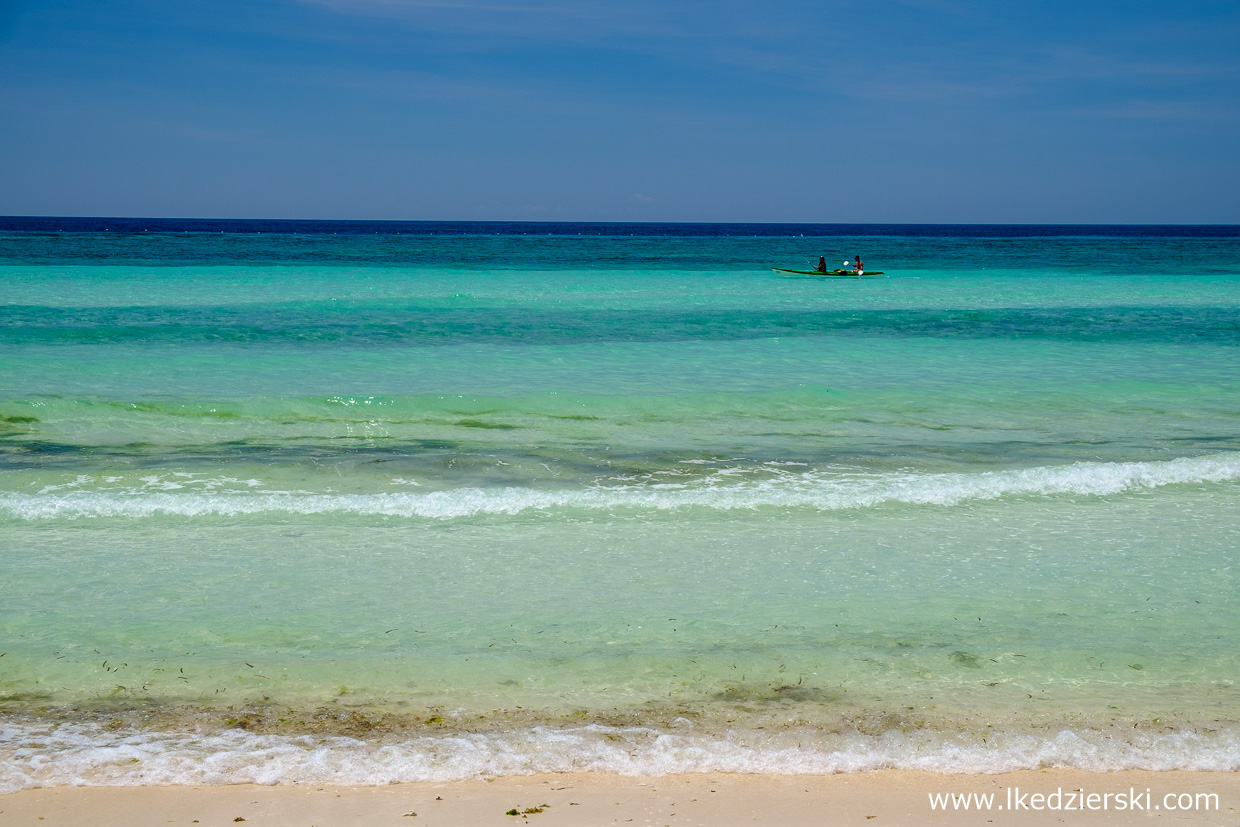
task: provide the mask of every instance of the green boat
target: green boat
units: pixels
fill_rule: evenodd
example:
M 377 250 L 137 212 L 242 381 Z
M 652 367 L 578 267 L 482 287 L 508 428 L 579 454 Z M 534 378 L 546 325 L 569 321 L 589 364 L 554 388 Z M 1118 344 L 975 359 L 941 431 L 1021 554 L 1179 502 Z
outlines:
M 815 270 L 799 270 L 779 268 L 772 268 L 773 272 L 807 276 L 826 277 L 839 277 L 860 278 L 885 275 L 883 271 L 863 271 L 860 275 L 852 271 L 838 269 L 833 271 L 823 272 Z

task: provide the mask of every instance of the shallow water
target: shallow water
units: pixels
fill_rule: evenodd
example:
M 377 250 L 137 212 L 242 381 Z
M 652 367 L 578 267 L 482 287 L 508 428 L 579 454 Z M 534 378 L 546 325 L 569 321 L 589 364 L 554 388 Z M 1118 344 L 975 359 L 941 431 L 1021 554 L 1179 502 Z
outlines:
M 520 235 L 504 224 L 379 233 L 277 232 L 237 223 L 224 233 L 12 229 L 0 241 L 0 784 L 334 781 L 368 783 L 553 769 L 827 771 L 897 766 L 983 771 L 1026 766 L 1240 768 L 1237 559 L 1240 542 L 1240 238 L 1217 229 L 1097 228 L 1027 237 L 975 228 L 876 228 L 852 237 L 832 228 L 739 229 L 554 226 L 559 235 Z M 778 278 L 768 268 L 858 253 L 888 277 L 866 281 Z

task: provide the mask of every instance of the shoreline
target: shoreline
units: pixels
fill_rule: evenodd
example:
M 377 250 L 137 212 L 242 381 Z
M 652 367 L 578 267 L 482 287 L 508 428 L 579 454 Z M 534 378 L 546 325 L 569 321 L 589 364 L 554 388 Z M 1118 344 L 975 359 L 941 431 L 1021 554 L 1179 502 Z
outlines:
M 1048 825 L 1068 822 L 1107 825 L 1147 824 L 1151 818 L 1205 825 L 1235 825 L 1240 817 L 1240 772 L 1124 771 L 1097 773 L 1079 770 L 1027 770 L 989 775 L 890 770 L 824 775 L 749 775 L 714 773 L 635 777 L 590 773 L 548 774 L 446 782 L 415 782 L 376 787 L 274 786 L 50 787 L 0 795 L 0 821 L 7 825 L 107 825 L 234 824 L 323 827 L 348 824 L 457 827 L 532 823 L 544 827 L 587 824 L 713 825 L 930 824 L 974 825 L 1010 823 Z M 994 794 L 992 809 L 931 809 L 931 794 Z M 1072 807 L 1068 794 L 1077 792 L 1078 805 L 1090 803 L 1080 796 L 1096 793 L 1095 808 L 1109 794 L 1110 809 Z M 1126 798 L 1135 792 L 1138 807 L 1116 809 L 1117 796 Z M 1052 799 L 1035 799 L 1060 792 L 1058 809 L 1048 809 Z M 1190 800 L 1193 807 L 1172 810 L 1162 806 Z M 1027 808 L 1010 809 L 1011 793 Z

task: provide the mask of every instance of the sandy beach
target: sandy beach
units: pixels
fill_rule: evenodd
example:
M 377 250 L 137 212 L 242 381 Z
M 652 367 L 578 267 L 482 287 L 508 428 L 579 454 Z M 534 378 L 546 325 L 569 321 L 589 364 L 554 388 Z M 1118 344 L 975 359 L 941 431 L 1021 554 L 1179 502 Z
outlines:
M 455 827 L 532 823 L 544 827 L 563 825 L 779 825 L 872 824 L 977 825 L 1011 823 L 1028 825 L 1075 824 L 1122 825 L 1155 823 L 1235 826 L 1240 820 L 1240 775 L 1233 773 L 1157 772 L 1140 771 L 1103 773 L 1048 769 L 982 776 L 899 771 L 811 776 L 700 774 L 637 778 L 592 774 L 555 774 L 442 783 L 420 783 L 370 787 L 219 786 L 215 787 L 60 787 L 25 791 L 0 797 L 0 823 L 10 827 L 72 825 L 245 824 L 308 827 L 350 824 Z M 994 794 L 992 809 L 931 809 L 931 795 L 950 794 Z M 1115 810 L 1117 798 L 1135 794 L 1140 808 Z

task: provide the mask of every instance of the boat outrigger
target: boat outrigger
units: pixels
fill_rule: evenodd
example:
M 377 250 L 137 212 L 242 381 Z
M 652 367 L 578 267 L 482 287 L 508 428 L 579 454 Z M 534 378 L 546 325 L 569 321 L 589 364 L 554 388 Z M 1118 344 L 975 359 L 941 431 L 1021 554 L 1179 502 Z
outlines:
M 860 278 L 885 275 L 884 271 L 864 271 L 859 274 L 855 271 L 838 269 L 833 271 L 824 272 L 816 270 L 799 270 L 780 268 L 771 268 L 776 273 L 806 276 L 827 277 L 839 277 Z

